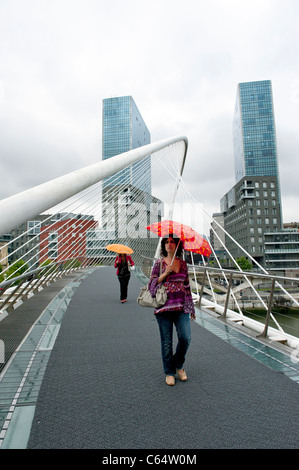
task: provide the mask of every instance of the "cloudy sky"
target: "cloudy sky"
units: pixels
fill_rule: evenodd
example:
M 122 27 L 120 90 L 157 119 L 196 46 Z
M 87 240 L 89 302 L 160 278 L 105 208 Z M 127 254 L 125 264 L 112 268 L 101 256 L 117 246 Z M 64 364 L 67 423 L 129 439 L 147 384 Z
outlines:
M 190 191 L 210 214 L 220 211 L 220 198 L 235 184 L 232 132 L 232 125 L 237 83 L 271 79 L 273 90 L 284 222 L 299 221 L 298 205 L 299 199 L 299 0 L 150 0 L 0 0 L 0 199 L 85 166 L 95 163 L 101 159 L 102 99 L 113 96 L 132 95 L 151 133 L 152 142 L 179 135 L 187 135 L 189 146 L 184 179 Z

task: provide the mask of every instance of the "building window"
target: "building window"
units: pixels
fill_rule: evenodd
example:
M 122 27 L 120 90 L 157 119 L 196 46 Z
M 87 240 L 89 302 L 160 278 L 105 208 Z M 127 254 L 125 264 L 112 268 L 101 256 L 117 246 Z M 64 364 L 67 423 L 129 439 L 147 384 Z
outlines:
M 38 235 L 40 232 L 41 221 L 29 221 L 28 224 L 28 235 Z
M 58 254 L 58 233 L 56 232 L 51 231 L 48 236 L 48 254 L 49 258 L 57 258 Z

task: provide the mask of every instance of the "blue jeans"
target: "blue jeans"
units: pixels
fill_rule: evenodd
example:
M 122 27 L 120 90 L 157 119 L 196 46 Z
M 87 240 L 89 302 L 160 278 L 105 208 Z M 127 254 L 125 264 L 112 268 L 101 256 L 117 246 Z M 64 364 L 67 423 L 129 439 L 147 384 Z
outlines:
M 167 312 L 159 313 L 155 315 L 159 326 L 161 341 L 161 349 L 163 368 L 166 375 L 175 375 L 177 369 L 182 369 L 185 361 L 185 356 L 191 341 L 191 327 L 189 314 L 186 314 L 182 311 Z M 178 342 L 175 354 L 173 354 L 173 326 L 176 327 Z

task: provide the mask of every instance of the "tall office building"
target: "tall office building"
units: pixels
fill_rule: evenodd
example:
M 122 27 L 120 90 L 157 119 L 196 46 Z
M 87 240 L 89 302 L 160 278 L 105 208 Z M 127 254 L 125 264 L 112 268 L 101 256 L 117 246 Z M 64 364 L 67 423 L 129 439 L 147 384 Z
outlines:
M 104 247 L 110 243 L 122 243 L 134 247 L 134 261 L 136 265 L 142 265 L 145 256 L 152 258 L 155 253 L 157 241 L 150 237 L 150 232 L 145 228 L 151 221 L 152 212 L 154 207 L 160 206 L 161 202 L 151 195 L 151 155 L 139 162 L 135 163 L 104 180 L 102 191 L 102 212 L 99 230 L 87 232 L 87 239 L 88 247 L 87 256 L 94 258 L 104 257 L 107 263 L 107 251 Z M 123 96 L 104 99 L 102 109 L 102 159 L 104 160 L 148 144 L 151 140 L 150 133 L 142 117 L 132 96 Z M 134 226 L 134 204 L 143 212 L 144 220 L 144 233 L 141 226 L 134 235 L 128 228 Z M 111 255 L 110 262 L 114 262 L 115 255 Z M 157 214 L 157 219 L 161 220 L 161 214 Z
M 271 81 L 261 81 L 242 83 L 238 84 L 233 125 L 233 137 L 235 164 L 235 175 L 236 183 L 245 176 L 275 176 L 279 184 L 276 136 L 274 112 Z
M 271 81 L 257 81 L 238 84 L 233 124 L 233 136 L 236 184 L 221 200 L 221 211 L 224 215 L 224 226 L 228 233 L 255 258 L 261 263 L 264 264 L 264 233 L 278 232 L 282 226 L 281 203 L 277 151 L 275 123 Z M 245 254 L 226 236 L 226 245 L 235 258 Z
M 149 144 L 151 140 L 149 131 L 142 117 L 132 96 L 123 96 L 104 99 L 103 104 L 102 137 L 102 150 L 103 160 L 130 150 Z M 151 160 L 149 156 L 145 161 L 132 164 L 130 167 L 120 171 L 112 178 L 104 182 L 104 187 L 122 184 L 129 184 L 147 193 L 151 194 Z

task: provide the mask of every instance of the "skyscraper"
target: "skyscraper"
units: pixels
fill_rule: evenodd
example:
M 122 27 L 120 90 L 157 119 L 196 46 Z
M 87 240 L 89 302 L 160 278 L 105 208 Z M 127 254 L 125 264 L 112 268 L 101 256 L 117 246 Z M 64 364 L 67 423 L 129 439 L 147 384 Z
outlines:
M 264 260 L 264 233 L 278 232 L 282 227 L 281 203 L 275 125 L 271 80 L 266 81 L 258 81 L 238 84 L 233 124 L 233 136 L 236 184 L 221 200 L 221 211 L 224 215 L 224 226 L 228 233 L 248 252 L 262 264 Z M 244 255 L 230 239 L 226 239 L 226 245 L 234 257 Z
M 276 136 L 271 80 L 254 82 L 240 83 L 238 85 L 233 125 L 233 136 L 235 163 L 235 172 L 236 184 L 243 176 L 274 176 L 279 177 L 278 170 Z
M 152 259 L 156 249 L 157 241 L 150 237 L 150 233 L 145 227 L 151 223 L 151 215 L 154 208 L 160 206 L 161 202 L 151 194 L 151 155 L 139 162 L 134 163 L 103 181 L 102 198 L 102 214 L 99 233 L 89 233 L 89 250 L 95 257 L 107 256 L 107 251 L 103 248 L 110 243 L 122 243 L 134 247 L 134 263 L 140 266 L 146 256 Z M 104 160 L 148 144 L 151 140 L 150 133 L 132 96 L 123 96 L 103 99 L 102 114 L 102 159 Z M 144 224 L 135 223 L 135 210 L 143 210 Z M 162 214 L 157 214 L 158 221 Z
M 102 125 L 103 129 L 102 136 L 102 154 L 104 159 L 123 153 L 150 143 L 150 133 L 142 117 L 132 96 L 117 97 L 109 98 L 103 100 L 103 118 Z M 151 162 L 149 156 L 145 161 L 132 164 L 130 167 L 120 171 L 112 178 L 104 182 L 104 186 L 112 186 L 122 184 L 130 184 L 150 194 L 151 192 Z

